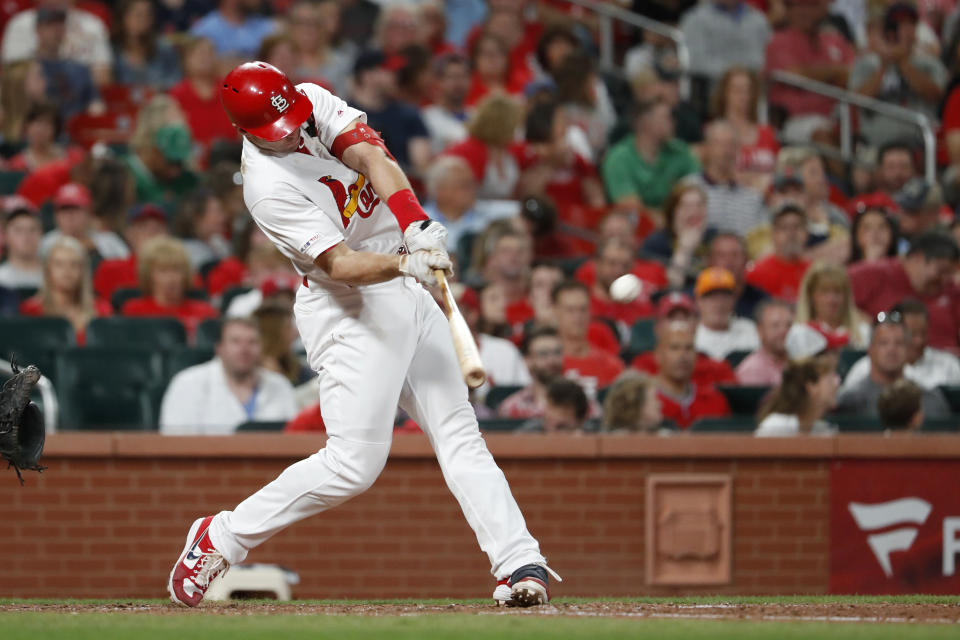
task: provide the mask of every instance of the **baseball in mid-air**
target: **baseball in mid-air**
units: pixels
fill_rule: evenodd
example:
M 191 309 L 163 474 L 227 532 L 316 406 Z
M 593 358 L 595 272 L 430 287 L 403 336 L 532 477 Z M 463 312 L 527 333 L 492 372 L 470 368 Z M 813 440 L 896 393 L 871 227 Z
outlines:
M 626 274 L 613 281 L 610 287 L 610 295 L 613 300 L 618 302 L 625 303 L 631 302 L 637 298 L 641 292 L 642 288 L 642 282 L 638 277 L 632 274 Z

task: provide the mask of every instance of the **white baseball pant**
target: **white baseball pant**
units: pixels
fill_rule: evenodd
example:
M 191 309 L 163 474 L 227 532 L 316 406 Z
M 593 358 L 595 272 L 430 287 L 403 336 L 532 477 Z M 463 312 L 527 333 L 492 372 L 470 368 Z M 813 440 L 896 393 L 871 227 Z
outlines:
M 319 373 L 320 401 L 328 436 L 327 447 L 284 470 L 279 477 L 231 510 L 218 513 L 210 528 L 212 542 L 230 564 L 242 563 L 248 551 L 295 522 L 342 503 L 372 486 L 387 461 L 398 402 L 424 430 L 436 453 L 446 483 L 458 501 L 483 550 L 489 557 L 494 577 L 502 579 L 524 564 L 545 562 L 536 540 L 530 535 L 505 478 L 486 447 L 467 396 L 445 316 L 430 295 L 413 278 L 405 277 L 378 284 L 357 287 L 344 295 L 328 293 L 315 284 L 299 290 L 293 312 L 312 368 Z

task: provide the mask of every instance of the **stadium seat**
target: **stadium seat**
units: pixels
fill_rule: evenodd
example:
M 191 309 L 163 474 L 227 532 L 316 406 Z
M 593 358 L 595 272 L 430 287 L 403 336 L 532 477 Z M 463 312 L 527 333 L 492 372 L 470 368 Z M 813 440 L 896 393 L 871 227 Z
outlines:
M 654 318 L 638 320 L 632 327 L 628 350 L 632 353 L 642 353 L 654 349 L 656 342 L 654 331 L 655 320 Z
M 215 354 L 212 348 L 206 347 L 199 347 L 181 346 L 170 349 L 167 353 L 165 359 L 165 374 L 168 381 L 175 375 L 186 368 L 207 362 L 213 358 Z
M 15 194 L 20 183 L 26 175 L 26 172 L 20 171 L 0 171 L 0 196 L 6 196 Z
M 866 351 L 846 349 L 841 351 L 837 371 L 841 378 L 845 378 L 848 372 L 857 361 L 866 355 Z
M 495 386 L 490 389 L 485 398 L 485 405 L 492 410 L 496 411 L 500 404 L 508 397 L 514 393 L 524 388 L 520 386 Z
M 738 350 L 732 352 L 727 355 L 725 359 L 734 370 L 746 357 L 752 353 L 752 351 L 746 350 Z
M 105 429 L 149 430 L 155 428 L 155 399 L 163 383 L 163 363 L 160 353 L 154 349 L 129 347 L 87 347 L 66 349 L 56 357 L 58 381 L 57 392 L 61 412 L 60 423 L 62 429 L 92 430 Z
M 195 339 L 195 343 L 197 347 L 205 347 L 213 349 L 219 341 L 220 335 L 221 321 L 218 319 L 208 319 L 200 323 L 197 328 Z
M 960 386 L 940 386 L 939 389 L 947 401 L 953 414 L 960 414 Z
M 495 419 L 485 419 L 479 421 L 479 426 L 481 431 L 500 432 L 509 432 L 515 430 L 526 421 L 523 419 L 513 419 L 497 418 Z
M 877 416 L 871 416 L 852 414 L 839 414 L 826 417 L 828 421 L 836 424 L 840 431 L 846 433 L 851 432 L 855 433 L 860 432 L 882 432 L 883 428 Z
M 159 349 L 167 349 L 186 345 L 186 329 L 180 321 L 171 317 L 132 317 L 114 316 L 93 319 L 87 327 L 87 346 L 135 346 Z
M 18 287 L 14 289 L 14 290 L 18 298 L 21 302 L 30 298 L 37 294 L 39 290 L 37 287 Z
M 574 274 L 581 265 L 590 258 L 579 256 L 578 257 L 564 258 L 557 259 L 553 261 L 554 264 L 563 270 L 564 274 L 568 277 L 572 278 Z
M 940 432 L 955 433 L 960 431 L 960 416 L 954 415 L 938 418 L 926 417 L 922 426 L 921 431 L 926 432 Z
M 772 387 L 762 386 L 748 386 L 720 385 L 716 388 L 726 397 L 732 413 L 737 415 L 755 417 L 764 398 L 768 395 Z
M 236 432 L 277 432 L 282 431 L 286 423 L 281 421 L 280 422 L 266 421 L 250 421 L 241 424 L 236 428 Z
M 134 288 L 122 287 L 116 289 L 111 296 L 110 302 L 112 307 L 116 313 L 120 313 L 125 303 L 130 300 L 141 296 L 142 294 L 140 288 Z
M 730 417 L 720 417 L 702 418 L 694 422 L 688 429 L 692 432 L 713 432 L 744 433 L 748 434 L 754 431 L 756 426 L 753 419 L 748 419 L 742 416 L 734 416 Z
M 66 319 L 59 317 L 10 317 L 0 319 L 0 357 L 9 361 L 12 355 L 16 355 L 16 360 L 20 365 L 35 364 L 50 380 L 56 380 L 55 354 L 75 344 L 75 332 L 72 325 Z

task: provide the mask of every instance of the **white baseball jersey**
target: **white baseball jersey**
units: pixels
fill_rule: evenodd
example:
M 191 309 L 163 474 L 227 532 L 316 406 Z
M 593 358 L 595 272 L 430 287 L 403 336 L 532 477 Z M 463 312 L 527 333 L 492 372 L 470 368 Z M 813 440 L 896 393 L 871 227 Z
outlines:
M 334 282 L 313 262 L 321 253 L 343 241 L 353 250 L 392 254 L 398 252 L 403 244 L 402 232 L 396 219 L 374 191 L 366 177 L 342 163 L 329 152 L 335 137 L 357 118 L 366 122 L 366 115 L 318 85 L 305 83 L 296 86 L 311 100 L 319 139 L 307 135 L 304 130 L 298 152 L 280 155 L 265 152 L 244 138 L 242 157 L 243 192 L 246 205 L 257 225 L 290 260 L 300 274 L 331 289 L 344 289 L 347 285 Z

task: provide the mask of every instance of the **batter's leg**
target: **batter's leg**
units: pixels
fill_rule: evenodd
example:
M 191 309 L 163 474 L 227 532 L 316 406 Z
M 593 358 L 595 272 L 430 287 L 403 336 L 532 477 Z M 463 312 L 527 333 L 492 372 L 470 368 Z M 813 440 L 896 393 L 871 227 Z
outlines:
M 489 452 L 479 431 L 476 416 L 469 402 L 452 344 L 447 320 L 428 294 L 420 300 L 420 340 L 409 369 L 399 403 L 413 417 L 430 439 L 448 487 L 458 501 L 468 522 L 476 534 L 480 547 L 489 557 L 493 574 L 498 580 L 509 577 L 514 570 L 526 564 L 545 562 L 537 542 L 530 534 L 505 477 Z
M 233 510 L 219 513 L 211 525 L 211 539 L 230 565 L 242 561 L 250 550 L 290 524 L 340 504 L 370 487 L 383 469 L 389 453 L 398 397 L 416 345 L 416 314 L 411 305 L 395 304 L 402 292 L 388 290 L 370 292 L 361 307 L 343 309 L 344 316 L 332 324 L 322 322 L 297 302 L 297 324 L 310 356 L 311 364 L 320 374 L 319 398 L 329 439 L 323 450 L 289 467 L 275 480 L 242 502 Z

